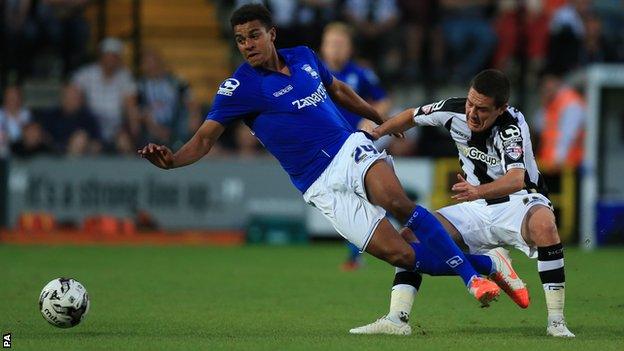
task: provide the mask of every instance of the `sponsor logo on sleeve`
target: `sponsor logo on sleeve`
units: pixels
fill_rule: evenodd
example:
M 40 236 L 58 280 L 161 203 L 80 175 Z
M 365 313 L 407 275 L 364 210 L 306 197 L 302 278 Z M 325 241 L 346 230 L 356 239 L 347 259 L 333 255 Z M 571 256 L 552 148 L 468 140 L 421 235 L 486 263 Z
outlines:
M 506 145 L 504 151 L 506 156 L 507 156 L 513 160 L 519 160 L 523 153 L 523 149 L 521 144 L 517 142 L 515 142 L 510 144 Z
M 430 104 L 420 107 L 420 112 L 423 114 L 427 115 L 431 113 L 431 111 L 433 104 Z
M 446 101 L 447 100 L 443 100 L 436 103 L 426 105 L 421 107 L 420 110 L 421 113 L 427 115 L 441 109 Z
M 233 78 L 229 78 L 224 81 L 221 84 L 218 89 L 217 94 L 227 96 L 232 96 L 234 91 L 240 86 L 240 82 L 237 79 Z
M 499 134 L 504 146 L 506 146 L 512 143 L 520 142 L 522 141 L 522 137 L 521 132 L 518 126 L 514 125 L 509 125 L 503 130 L 499 133 Z

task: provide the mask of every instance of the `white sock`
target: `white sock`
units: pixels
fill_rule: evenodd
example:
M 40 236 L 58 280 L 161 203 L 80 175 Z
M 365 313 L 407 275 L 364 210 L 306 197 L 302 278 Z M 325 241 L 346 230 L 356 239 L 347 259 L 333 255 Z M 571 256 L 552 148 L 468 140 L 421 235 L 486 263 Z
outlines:
M 563 309 L 564 311 L 565 297 L 565 282 L 561 283 L 551 283 L 543 284 L 545 294 L 545 298 L 548 312 L 548 319 L 549 323 L 555 320 L 560 320 L 564 318 Z
M 392 287 L 391 295 L 390 308 L 387 318 L 396 323 L 406 323 L 409 321 L 409 317 L 417 291 L 414 286 L 407 284 L 399 284 Z

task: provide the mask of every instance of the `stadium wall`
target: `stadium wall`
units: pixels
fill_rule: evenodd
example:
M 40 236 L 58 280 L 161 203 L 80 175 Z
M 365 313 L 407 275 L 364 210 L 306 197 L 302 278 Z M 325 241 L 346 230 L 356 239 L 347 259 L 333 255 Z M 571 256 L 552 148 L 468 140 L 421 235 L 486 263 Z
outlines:
M 149 166 L 144 160 L 122 157 L 98 158 L 94 159 L 44 158 L 9 162 L 6 207 L 9 228 L 19 230 L 25 222 L 44 222 L 37 225 L 45 229 L 45 223 L 54 222 L 54 228 L 65 227 L 83 229 L 99 225 L 107 226 L 107 217 L 120 218 L 118 226 L 120 231 L 129 226 L 141 230 L 146 218 L 150 230 L 220 232 L 234 230 L 242 233 L 253 224 L 268 225 L 273 222 L 294 232 L 303 231 L 303 236 L 330 237 L 338 236 L 328 221 L 313 208 L 306 205 L 298 191 L 291 185 L 288 176 L 272 158 L 254 159 L 212 159 L 184 168 L 166 171 Z M 410 158 L 394 160 L 395 170 L 408 195 L 417 202 L 431 208 L 437 208 L 452 204 L 450 188 L 455 181 L 455 175 L 460 171 L 456 159 L 426 159 Z M 570 185 L 551 195 L 559 215 L 561 237 L 569 242 L 573 237 L 576 198 L 574 190 L 575 177 L 573 172 L 564 172 L 561 183 Z

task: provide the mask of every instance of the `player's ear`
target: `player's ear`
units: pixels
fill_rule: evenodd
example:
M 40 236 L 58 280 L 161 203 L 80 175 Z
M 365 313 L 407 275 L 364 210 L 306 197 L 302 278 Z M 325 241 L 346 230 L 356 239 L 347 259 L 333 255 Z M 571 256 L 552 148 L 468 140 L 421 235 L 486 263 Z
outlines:
M 507 109 L 509 105 L 507 104 L 509 103 L 506 103 L 502 105 L 498 110 L 498 115 L 500 115 L 504 113 Z
M 274 42 L 276 38 L 276 29 L 275 27 L 271 27 L 268 32 L 270 37 L 271 41 Z

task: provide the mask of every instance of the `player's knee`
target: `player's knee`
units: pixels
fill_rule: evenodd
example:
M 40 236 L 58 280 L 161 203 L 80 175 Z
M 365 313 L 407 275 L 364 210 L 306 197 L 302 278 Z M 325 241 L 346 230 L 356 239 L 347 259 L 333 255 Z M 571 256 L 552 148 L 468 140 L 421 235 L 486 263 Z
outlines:
M 531 238 L 538 246 L 542 246 L 553 245 L 559 243 L 560 241 L 557 228 L 554 217 L 551 213 L 543 213 L 536 213 L 533 217 L 529 225 L 531 233 Z
M 405 227 L 403 228 L 402 228 L 400 232 L 399 232 L 402 238 L 408 243 L 416 241 L 417 239 L 413 232 L 409 228 Z
M 386 261 L 390 264 L 396 267 L 411 268 L 414 264 L 414 253 L 408 245 L 406 248 L 404 248 L 387 253 Z
M 540 225 L 539 235 L 544 245 L 552 245 L 556 244 L 560 242 L 557 227 L 554 221 L 546 221 Z
M 414 205 L 410 200 L 406 198 L 396 197 L 391 197 L 391 199 L 387 202 L 387 206 L 384 208 L 388 211 L 397 219 L 402 222 L 406 221 L 410 216 L 413 209 Z

